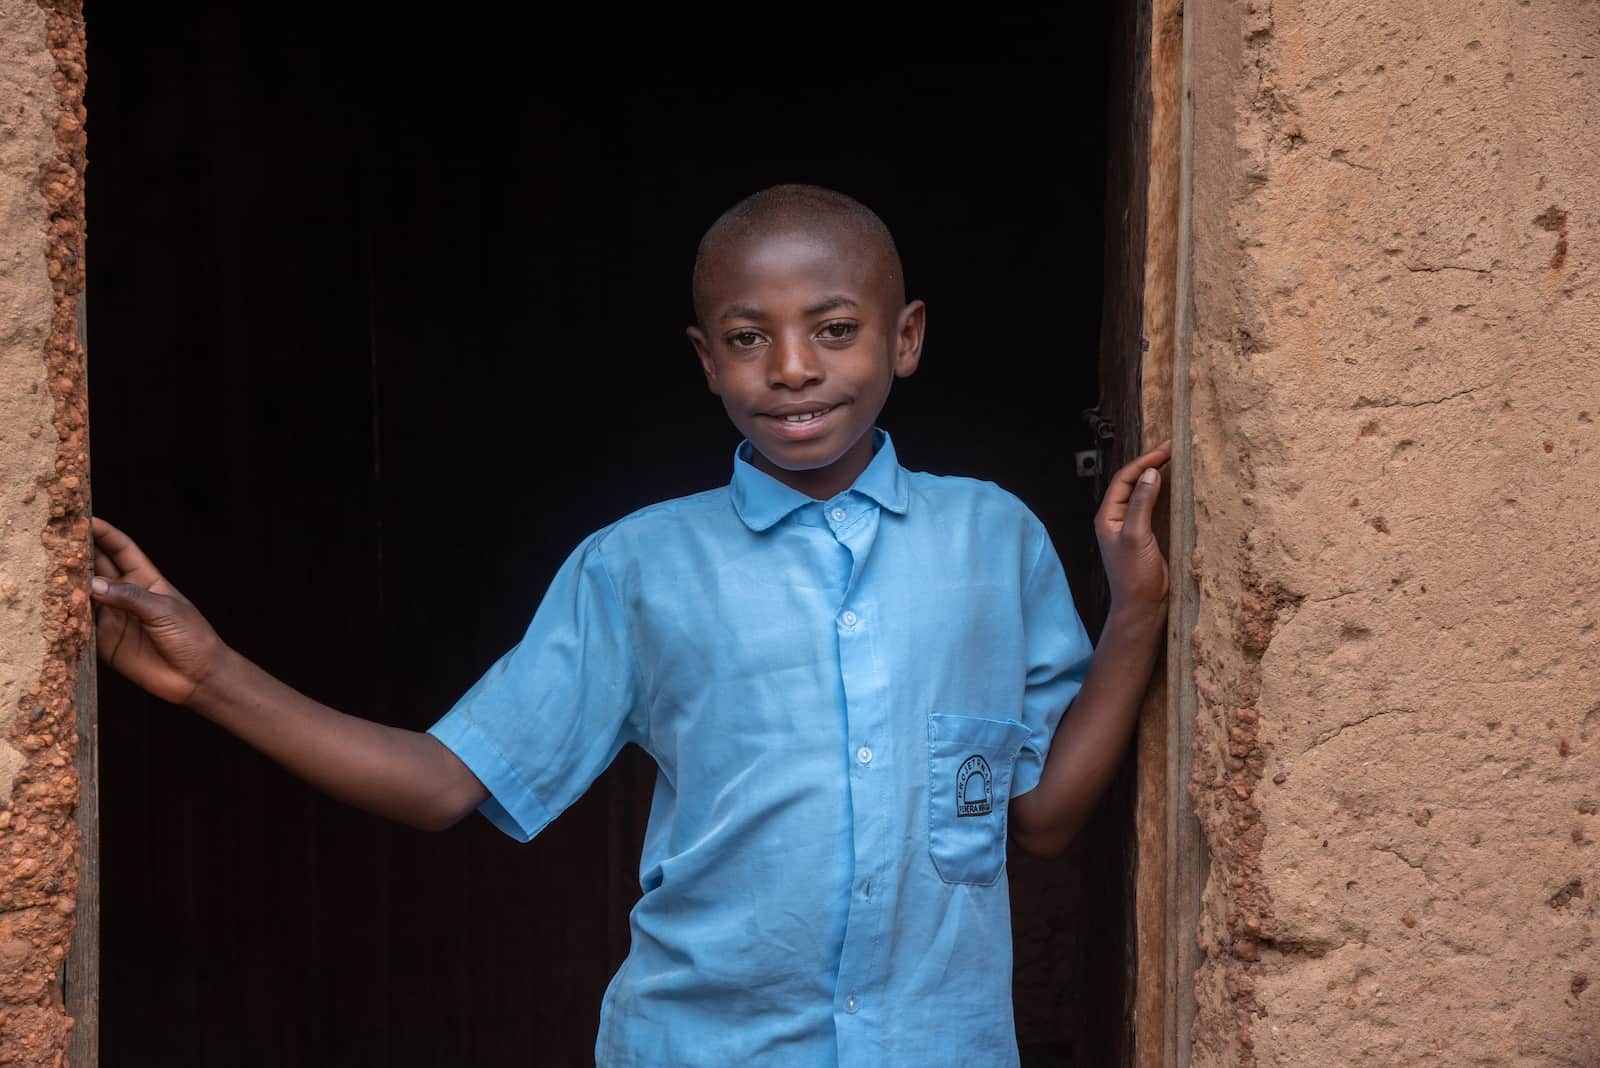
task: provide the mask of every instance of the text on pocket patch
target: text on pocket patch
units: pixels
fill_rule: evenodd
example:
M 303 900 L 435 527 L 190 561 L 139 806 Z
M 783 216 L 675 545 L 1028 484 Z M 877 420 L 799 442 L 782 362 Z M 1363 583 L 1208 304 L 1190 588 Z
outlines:
M 957 817 L 973 817 L 989 815 L 993 810 L 992 801 L 992 773 L 989 765 L 982 755 L 974 754 L 966 759 L 959 768 L 956 787 Z

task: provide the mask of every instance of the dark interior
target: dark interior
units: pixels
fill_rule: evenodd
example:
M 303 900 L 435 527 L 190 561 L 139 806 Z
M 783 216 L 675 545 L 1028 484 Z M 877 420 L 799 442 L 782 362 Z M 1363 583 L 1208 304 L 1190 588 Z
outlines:
M 1091 444 L 1081 411 L 1096 403 L 1102 293 L 1109 28 L 1107 5 L 1057 5 L 1019 22 L 966 15 L 943 25 L 825 25 L 833 11 L 644 26 L 620 11 L 340 5 L 195 5 L 195 10 L 95 3 L 90 10 L 89 322 L 95 511 L 130 532 L 235 647 L 320 701 L 388 723 L 425 728 L 519 635 L 556 567 L 582 536 L 642 505 L 725 482 L 737 436 L 703 383 L 686 339 L 689 270 L 698 234 L 735 199 L 777 181 L 810 181 L 842 189 L 876 208 L 897 236 L 912 293 L 929 302 L 929 338 L 921 372 L 898 385 L 883 418 L 907 467 L 993 479 L 1022 497 L 1049 525 L 1091 629 L 1102 615 L 1090 521 L 1099 488 L 1074 474 L 1072 453 Z M 443 835 L 416 833 L 332 803 L 190 713 L 162 705 L 101 673 L 102 1059 L 105 1064 L 568 1065 L 590 1058 L 602 991 L 623 955 L 653 768 L 632 750 L 536 842 L 520 847 L 475 816 Z M 1027 1065 L 1112 1065 L 1126 1056 L 1131 802 L 1126 780 L 1064 860 L 1013 857 L 1018 1035 Z

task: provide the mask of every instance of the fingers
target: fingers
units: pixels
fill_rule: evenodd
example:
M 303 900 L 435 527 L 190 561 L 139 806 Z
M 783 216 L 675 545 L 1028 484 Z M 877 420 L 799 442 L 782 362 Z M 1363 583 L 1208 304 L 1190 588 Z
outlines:
M 160 581 L 160 572 L 130 537 L 100 517 L 94 517 L 92 521 L 93 535 L 98 553 L 103 553 L 117 569 L 116 577 L 148 587 Z
M 103 552 L 96 548 L 94 555 L 94 574 L 109 580 L 122 578 L 122 574 L 111 559 Z
M 1151 535 L 1152 515 L 1160 491 L 1161 481 L 1159 471 L 1154 467 L 1147 467 L 1139 477 L 1128 504 L 1121 531 L 1125 538 L 1141 542 Z
M 1172 443 L 1169 438 L 1142 456 L 1135 459 L 1132 463 L 1148 467 L 1163 467 L 1172 457 Z
M 133 582 L 108 580 L 97 575 L 91 581 L 91 597 L 97 603 L 105 606 L 124 610 L 148 625 L 166 619 L 171 613 L 171 599 L 160 594 L 154 593 Z
M 1130 505 L 1141 486 L 1140 480 L 1145 472 L 1152 471 L 1170 461 L 1172 451 L 1170 440 L 1127 463 L 1114 474 L 1108 487 L 1100 509 L 1100 520 L 1117 528 L 1128 519 Z M 1149 504 L 1146 508 L 1146 516 L 1159 491 L 1159 473 L 1155 487 L 1149 490 Z

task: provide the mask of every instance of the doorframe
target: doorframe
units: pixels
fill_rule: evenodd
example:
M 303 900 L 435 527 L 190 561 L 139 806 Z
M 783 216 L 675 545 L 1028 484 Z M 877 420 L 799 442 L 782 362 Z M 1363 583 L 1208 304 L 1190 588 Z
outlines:
M 74 701 L 78 742 L 74 760 L 80 789 L 75 818 L 79 831 L 78 886 L 73 928 L 60 978 L 63 1007 L 74 1023 L 68 1039 L 68 1063 L 79 1068 L 94 1068 L 99 1064 L 100 972 L 100 839 L 98 761 L 98 664 L 95 628 L 90 626 L 78 670 Z M 87 396 L 87 304 L 86 287 L 78 293 L 76 322 L 79 348 L 84 368 L 84 389 Z M 94 514 L 86 497 L 86 514 Z
M 1133 75 L 1135 138 L 1143 141 L 1146 163 L 1141 248 L 1124 249 L 1142 256 L 1142 307 L 1139 311 L 1139 438 L 1134 452 L 1172 437 L 1174 450 L 1168 481 L 1169 520 L 1164 544 L 1171 567 L 1166 654 L 1140 708 L 1136 746 L 1134 916 L 1133 1063 L 1142 1068 L 1189 1065 L 1195 1008 L 1194 975 L 1200 963 L 1195 932 L 1208 857 L 1197 820 L 1187 800 L 1196 702 L 1190 637 L 1196 620 L 1198 591 L 1187 563 L 1194 546 L 1194 505 L 1191 476 L 1189 375 L 1192 308 L 1191 243 L 1192 84 L 1193 54 L 1191 0 L 1134 0 Z M 73 1065 L 98 1064 L 99 931 L 96 661 L 92 644 L 79 671 L 77 767 L 82 785 L 77 815 L 82 841 L 74 932 L 61 977 L 65 1008 L 75 1022 L 68 1052 Z M 77 322 L 80 346 L 87 352 L 86 302 L 80 294 Z
M 1136 753 L 1135 837 L 1134 1062 L 1140 1068 L 1189 1065 L 1195 1007 L 1194 976 L 1200 962 L 1196 931 L 1207 860 L 1204 842 L 1186 791 L 1193 763 L 1192 745 L 1196 704 L 1191 638 L 1197 615 L 1198 589 L 1189 565 L 1196 539 L 1190 444 L 1191 211 L 1193 16 L 1191 0 L 1138 0 L 1135 67 L 1144 66 L 1138 113 L 1147 150 L 1139 403 L 1141 449 L 1172 439 L 1165 546 L 1170 570 L 1169 611 L 1164 669 L 1158 671 L 1140 709 Z

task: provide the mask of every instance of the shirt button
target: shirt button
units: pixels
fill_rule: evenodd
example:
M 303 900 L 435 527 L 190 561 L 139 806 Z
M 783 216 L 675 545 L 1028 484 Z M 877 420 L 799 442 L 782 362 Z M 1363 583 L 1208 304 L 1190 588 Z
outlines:
M 845 520 L 846 514 L 845 510 L 841 507 L 836 507 L 832 509 L 831 514 L 832 519 L 837 522 Z
M 873 752 L 870 747 L 863 745 L 857 751 L 856 756 L 859 763 L 863 765 L 869 765 L 873 757 Z
M 842 623 L 847 627 L 854 627 L 858 621 L 857 615 L 852 610 L 847 610 L 842 613 L 841 618 Z
M 859 1005 L 858 999 L 852 994 L 845 999 L 844 1006 L 847 1013 L 854 1014 L 858 1011 Z

